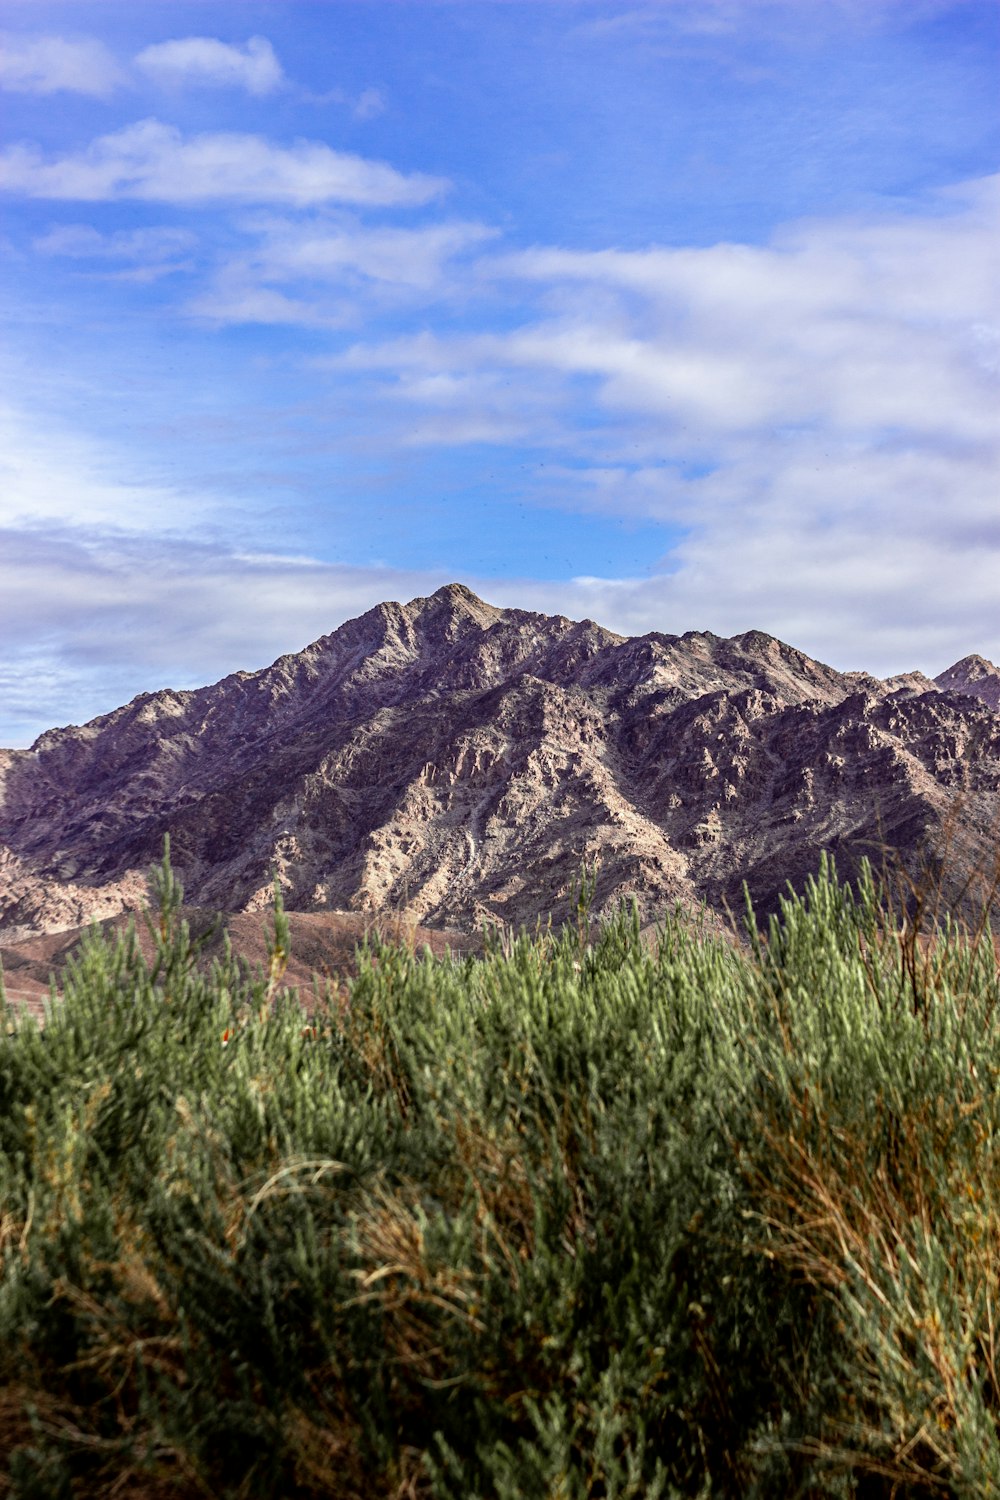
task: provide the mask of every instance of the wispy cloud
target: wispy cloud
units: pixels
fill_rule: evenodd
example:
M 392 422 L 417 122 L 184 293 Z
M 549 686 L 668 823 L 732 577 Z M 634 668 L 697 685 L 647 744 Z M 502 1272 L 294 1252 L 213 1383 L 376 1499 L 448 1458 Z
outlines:
M 270 40 L 256 35 L 239 45 L 209 36 L 174 38 L 145 47 L 129 59 L 119 59 L 105 43 L 93 37 L 66 37 L 58 35 L 4 33 L 0 35 L 0 89 L 25 94 L 72 92 L 103 100 L 124 89 L 134 91 L 150 84 L 176 93 L 190 89 L 236 89 L 261 99 L 289 89 L 305 103 L 336 103 L 346 107 L 356 121 L 369 121 L 383 114 L 388 106 L 384 90 L 371 86 L 353 92 L 337 86 L 319 93 L 295 86 L 287 76 Z
M 262 283 L 248 269 L 238 264 L 232 264 L 220 269 L 209 288 L 188 300 L 184 309 L 189 316 L 218 328 L 230 325 L 249 325 L 310 328 L 331 330 L 358 325 L 357 310 L 345 299 L 312 299 L 302 296 L 293 296 Z
M 0 530 L 0 626 L 6 642 L 0 687 L 5 697 L 5 744 L 25 744 L 54 724 L 85 721 L 155 687 L 196 688 L 235 670 L 261 667 L 287 651 L 296 650 L 381 601 L 425 595 L 452 579 L 447 571 L 362 567 L 238 550 L 222 544 L 52 526 L 44 530 Z M 728 633 L 761 624 L 761 590 L 774 586 L 780 619 L 763 622 L 787 639 L 842 668 L 861 667 L 886 674 L 909 666 L 937 672 L 967 651 L 971 642 L 982 642 L 983 611 L 995 597 L 995 561 L 977 551 L 942 562 L 929 539 L 903 536 L 893 554 L 870 548 L 845 559 L 828 537 L 805 554 L 795 534 L 776 547 L 772 538 L 716 538 L 711 554 L 696 548 L 675 574 L 638 578 L 463 578 L 480 594 L 496 604 L 593 619 L 623 634 L 703 628 Z M 849 561 L 848 585 L 835 603 L 827 586 L 828 572 Z M 730 586 L 728 597 L 716 591 L 720 577 Z
M 0 624 L 5 644 L 0 680 L 4 706 L 4 745 L 25 745 L 51 725 L 85 721 L 122 704 L 137 693 L 161 687 L 196 688 L 235 670 L 264 666 L 284 652 L 296 650 L 384 599 L 428 593 L 449 579 L 441 573 L 355 567 L 235 550 L 224 545 L 152 535 L 135 536 L 52 526 L 44 531 L 0 530 Z
M 369 87 L 362 90 L 353 103 L 352 112 L 355 118 L 362 121 L 373 119 L 384 113 L 387 107 L 386 99 L 382 90 L 373 87 Z
M 281 66 L 270 42 L 263 37 L 253 36 L 242 46 L 229 44 L 212 37 L 192 37 L 171 40 L 146 47 L 135 56 L 134 65 L 157 83 L 173 87 L 202 86 L 239 88 L 259 97 L 274 93 L 287 82 Z
M 300 219 L 271 216 L 248 218 L 239 226 L 251 242 L 245 250 L 227 255 L 215 273 L 211 285 L 188 302 L 186 311 L 218 323 L 255 323 L 337 327 L 358 326 L 366 306 L 395 304 L 427 307 L 434 297 L 448 298 L 462 279 L 455 263 L 493 240 L 497 231 L 476 222 L 448 221 L 416 227 L 368 226 L 352 216 Z
M 191 254 L 198 242 L 198 237 L 190 230 L 168 226 L 150 227 L 134 230 L 121 230 L 106 234 L 87 224 L 58 225 L 32 242 L 34 250 L 42 255 L 62 258 L 103 267 L 102 274 L 110 274 L 119 279 L 148 282 L 163 276 L 195 269 Z
M 197 236 L 189 230 L 167 226 L 102 234 L 89 224 L 59 225 L 33 241 L 34 248 L 44 254 L 80 259 L 105 258 L 115 259 L 166 258 L 189 250 L 197 241 Z
M 321 90 L 299 89 L 298 96 L 304 103 L 314 105 L 336 104 L 348 109 L 353 118 L 362 122 L 375 119 L 385 113 L 388 107 L 388 101 L 384 90 L 371 86 L 356 92 L 336 86 Z
M 381 343 L 359 342 L 332 362 L 415 412 L 404 433 L 449 445 L 489 428 L 489 441 L 504 442 L 495 393 L 507 390 L 536 416 L 548 407 L 548 449 L 563 447 L 565 461 L 536 471 L 535 501 L 681 527 L 685 538 L 659 561 L 657 582 L 596 580 L 588 584 L 607 619 L 650 622 L 651 599 L 683 629 L 694 618 L 725 632 L 760 625 L 841 662 L 895 669 L 904 645 L 914 660 L 942 661 L 951 648 L 998 650 L 1000 639 L 982 640 L 983 622 L 995 617 L 995 580 L 1000 564 L 996 485 L 1000 462 L 1000 291 L 992 269 L 1000 226 L 998 178 L 953 189 L 919 210 L 788 225 L 766 247 L 723 245 L 702 249 L 582 252 L 548 248 L 479 260 L 477 274 L 532 287 L 537 311 L 506 331 L 411 335 Z M 525 427 L 511 423 L 512 440 L 524 441 Z
M 619 37 L 634 38 L 648 44 L 657 42 L 668 44 L 673 37 L 701 39 L 711 42 L 748 31 L 773 39 L 785 38 L 813 48 L 827 34 L 842 34 L 847 29 L 864 32 L 896 23 L 901 15 L 911 22 L 934 16 L 950 8 L 951 0 L 825 0 L 825 4 L 810 7 L 806 25 L 804 21 L 802 0 L 757 0 L 752 6 L 744 0 L 648 0 L 650 2 L 583 19 L 572 26 L 576 35 L 602 41 Z
M 478 261 L 479 278 L 516 279 L 536 286 L 540 312 L 509 331 L 436 336 L 430 332 L 381 344 L 360 343 L 341 357 L 345 365 L 402 376 L 517 370 L 545 373 L 553 382 L 584 381 L 598 409 L 621 425 L 642 427 L 651 418 L 662 453 L 686 460 L 739 451 L 750 435 L 780 455 L 812 433 L 833 444 L 925 444 L 944 452 L 997 440 L 997 358 L 1000 298 L 993 267 L 1000 217 L 1000 179 L 990 178 L 945 195 L 924 213 L 810 222 L 781 231 L 767 247 L 723 245 L 702 249 L 583 252 L 543 249 Z
M 92 38 L 75 39 L 58 36 L 31 36 L 7 34 L 0 38 L 0 88 L 19 93 L 45 95 L 61 92 L 72 92 L 100 99 L 108 98 L 125 82 L 125 76 L 111 51 L 101 42 Z
M 698 250 L 583 253 L 540 250 L 505 258 L 497 270 L 534 281 L 560 298 L 560 315 L 521 328 L 494 347 L 511 362 L 594 378 L 606 408 L 654 413 L 672 423 L 672 438 L 685 447 L 750 430 L 820 426 L 829 432 L 878 434 L 905 431 L 973 442 L 996 436 L 995 388 L 988 378 L 988 331 L 1000 317 L 1000 306 L 993 266 L 1000 215 L 1000 179 L 987 179 L 948 196 L 924 214 L 818 221 L 788 228 L 767 247 L 724 245 Z
M 354 274 L 368 280 L 429 292 L 437 288 L 454 259 L 493 240 L 496 230 L 477 222 L 449 221 L 414 228 L 390 226 L 368 227 L 354 219 L 295 221 L 271 218 L 249 221 L 246 227 L 260 236 L 254 259 L 260 273 L 270 279 L 315 278 L 340 282 Z
M 7 402 L 0 404 L 0 526 L 31 530 L 60 526 L 102 528 L 122 533 L 173 528 L 182 531 L 205 521 L 212 511 L 212 498 L 202 493 L 190 493 L 152 478 L 122 478 L 130 466 L 121 456 L 61 421 Z
M 419 173 L 403 174 L 384 163 L 333 150 L 321 142 L 301 140 L 286 148 L 257 135 L 213 132 L 185 137 L 179 129 L 149 118 L 94 140 L 86 150 L 50 159 L 30 143 L 11 146 L 0 154 L 0 189 L 42 199 L 93 201 L 134 199 L 182 204 L 215 204 L 236 202 L 292 204 L 299 207 L 328 202 L 371 206 L 420 205 L 439 197 L 449 185 L 442 179 Z

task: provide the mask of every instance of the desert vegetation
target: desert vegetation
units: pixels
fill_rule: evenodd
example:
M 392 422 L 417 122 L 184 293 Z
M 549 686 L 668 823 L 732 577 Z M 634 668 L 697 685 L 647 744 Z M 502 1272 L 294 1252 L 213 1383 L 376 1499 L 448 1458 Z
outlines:
M 91 1497 L 536 1497 L 957 1496 L 1000 1494 L 1000 980 L 991 936 L 943 922 L 929 943 L 868 871 L 851 890 L 828 865 L 742 948 L 669 917 L 650 946 L 629 909 L 593 933 L 583 888 L 577 926 L 491 940 L 483 956 L 440 961 L 398 945 L 367 948 L 349 985 L 302 997 L 281 988 L 288 933 L 277 905 L 269 969 L 250 978 L 228 954 L 206 974 L 178 913 L 181 893 L 166 861 L 157 876 L 151 961 L 131 933 L 86 941 L 43 1028 L 9 1013 L 0 1045 L 0 1491 L 27 1500 Z

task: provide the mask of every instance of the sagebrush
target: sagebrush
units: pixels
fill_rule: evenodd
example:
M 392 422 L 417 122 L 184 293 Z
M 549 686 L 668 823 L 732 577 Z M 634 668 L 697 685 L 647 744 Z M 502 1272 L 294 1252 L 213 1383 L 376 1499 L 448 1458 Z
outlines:
M 444 961 L 381 944 L 362 951 L 348 987 L 301 999 L 280 989 L 287 934 L 278 905 L 270 971 L 250 978 L 230 954 L 206 973 L 178 913 L 181 891 L 166 862 L 159 875 L 153 962 L 144 961 L 134 936 L 88 938 L 42 1028 L 12 1015 L 0 1045 L 0 1488 L 16 1497 L 392 1497 L 984 1496 L 1000 1492 L 1000 1145 L 1000 983 L 992 940 L 947 925 L 922 944 L 888 912 L 870 873 L 850 891 L 828 865 L 748 947 L 698 934 L 674 916 L 651 945 L 628 910 L 592 938 L 587 925 L 489 943 L 483 957 Z

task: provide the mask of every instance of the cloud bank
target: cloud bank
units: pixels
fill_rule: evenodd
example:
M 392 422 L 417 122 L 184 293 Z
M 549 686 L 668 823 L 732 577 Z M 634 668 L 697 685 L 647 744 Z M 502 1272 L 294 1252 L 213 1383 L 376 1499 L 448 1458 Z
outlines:
M 721 245 L 700 249 L 580 252 L 547 247 L 495 258 L 479 274 L 527 285 L 537 311 L 506 332 L 418 335 L 355 345 L 333 362 L 414 413 L 410 440 L 441 443 L 497 412 L 493 392 L 508 393 L 507 417 L 523 437 L 540 412 L 550 412 L 549 443 L 566 457 L 537 477 L 538 502 L 683 526 L 686 535 L 662 560 L 658 583 L 589 585 L 616 618 L 650 618 L 624 601 L 659 595 L 662 620 L 702 620 L 726 631 L 761 625 L 822 654 L 889 667 L 897 650 L 937 657 L 959 647 L 998 651 L 1000 637 L 982 640 L 984 621 L 996 620 L 995 581 L 1000 569 L 1000 285 L 994 271 L 1000 228 L 1000 178 L 965 184 L 916 211 L 788 225 L 767 246 Z
M 53 721 L 86 717 L 160 681 L 193 685 L 295 648 L 384 597 L 406 598 L 458 578 L 495 602 L 593 617 L 621 632 L 766 629 L 841 667 L 938 670 L 973 649 L 999 660 L 1000 474 L 1000 178 L 888 199 L 889 166 L 874 167 L 852 210 L 786 222 L 733 212 L 733 240 L 713 243 L 663 209 L 650 236 L 617 239 L 619 201 L 594 170 L 588 212 L 540 211 L 553 161 L 536 152 L 518 179 L 487 174 L 481 140 L 451 146 L 457 124 L 500 116 L 447 110 L 464 81 L 450 79 L 436 135 L 409 136 L 406 66 L 386 70 L 394 100 L 365 85 L 369 53 L 326 92 L 325 62 L 305 90 L 290 82 L 269 39 L 233 43 L 201 34 L 155 42 L 124 62 L 98 41 L 58 36 L 13 39 L 0 78 L 31 135 L 45 96 L 81 95 L 46 121 L 44 145 L 27 141 L 0 150 L 0 190 L 22 199 L 5 253 L 25 295 L 10 324 L 26 341 L 9 386 L 21 405 L 0 439 L 0 615 L 5 631 L 5 701 L 22 739 Z M 649 57 L 711 58 L 741 91 L 764 49 L 740 49 L 746 31 L 815 53 L 813 78 L 835 48 L 891 29 L 894 0 L 837 4 L 803 30 L 796 5 L 678 2 L 583 15 L 557 6 L 566 70 L 619 46 L 641 82 Z M 572 108 L 558 141 L 560 181 L 595 143 Z M 361 121 L 386 112 L 375 128 L 387 161 L 339 149 Z M 573 530 L 613 545 L 627 531 L 643 541 L 605 558 L 589 540 L 572 550 L 551 538 Z M 905 183 L 941 181 L 938 155 L 923 176 L 907 162 Z M 680 91 L 677 109 L 703 121 L 708 107 Z M 914 98 L 931 70 L 918 60 L 908 74 Z M 289 534 L 306 558 L 276 555 Z M 440 163 L 450 178 L 411 168 Z
M 676 539 L 641 577 L 480 578 L 452 567 L 425 570 L 286 559 L 205 540 L 204 521 L 219 505 L 203 492 L 115 480 L 116 460 L 69 434 L 41 433 L 29 418 L 5 439 L 7 536 L 0 588 L 12 660 L 45 640 L 79 686 L 79 711 L 93 712 L 152 678 L 196 683 L 296 648 L 382 598 L 424 593 L 457 576 L 496 602 L 595 618 L 619 632 L 766 629 L 841 668 L 940 670 L 973 648 L 1000 659 L 995 582 L 1000 573 L 1000 288 L 992 272 L 1000 202 L 997 178 L 965 184 L 914 210 L 786 225 L 767 245 L 585 252 L 547 246 L 505 253 L 486 226 L 449 221 L 408 229 L 313 217 L 254 217 L 241 225 L 252 247 L 224 262 L 202 294 L 204 316 L 333 327 L 336 295 L 364 321 L 388 288 L 423 330 L 388 340 L 357 339 L 313 364 L 322 392 L 386 450 L 522 447 L 539 455 L 526 469 L 521 499 L 551 509 L 661 523 Z M 103 236 L 79 223 L 51 230 L 37 245 L 46 256 L 157 257 L 186 250 L 168 227 Z M 508 325 L 487 330 L 494 309 Z M 168 514 L 177 534 L 157 534 Z

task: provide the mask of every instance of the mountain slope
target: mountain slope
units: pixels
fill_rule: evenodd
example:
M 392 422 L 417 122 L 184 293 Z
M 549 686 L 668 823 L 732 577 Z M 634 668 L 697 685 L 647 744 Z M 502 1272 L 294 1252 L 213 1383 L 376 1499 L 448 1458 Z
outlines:
M 485 919 L 523 922 L 565 910 L 583 859 L 599 860 L 597 910 L 634 894 L 647 920 L 671 904 L 740 905 L 743 879 L 765 910 L 829 848 L 846 874 L 886 842 L 915 860 L 922 843 L 935 844 L 957 794 L 963 798 L 956 843 L 965 864 L 987 854 L 1000 805 L 1000 716 L 968 695 L 968 671 L 959 694 L 914 673 L 885 683 L 861 673 L 841 674 L 759 631 L 728 639 L 700 633 L 623 638 L 592 623 L 491 607 L 457 584 L 405 605 L 386 603 L 262 671 L 235 674 L 200 691 L 150 693 L 86 725 L 48 731 L 29 751 L 0 752 L 0 927 L 10 939 L 112 916 L 144 900 L 144 871 L 160 856 L 166 831 L 189 899 L 201 906 L 250 912 L 268 905 L 274 869 L 294 911 L 395 911 L 432 926 L 473 927 Z
M 996 710 L 1000 710 L 1000 668 L 979 655 L 974 654 L 966 657 L 936 677 L 933 682 L 943 691 L 962 693 L 978 699 Z

